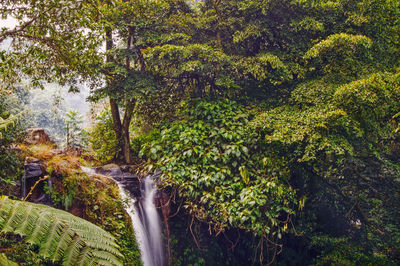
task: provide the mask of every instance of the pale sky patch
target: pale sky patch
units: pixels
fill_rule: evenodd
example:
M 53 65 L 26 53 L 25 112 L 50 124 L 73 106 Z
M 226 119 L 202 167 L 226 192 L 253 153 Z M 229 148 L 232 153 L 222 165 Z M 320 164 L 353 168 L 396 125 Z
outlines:
M 3 27 L 10 28 L 14 28 L 17 24 L 17 20 L 12 17 L 7 17 L 9 18 L 0 20 L 0 28 L 5 28 Z

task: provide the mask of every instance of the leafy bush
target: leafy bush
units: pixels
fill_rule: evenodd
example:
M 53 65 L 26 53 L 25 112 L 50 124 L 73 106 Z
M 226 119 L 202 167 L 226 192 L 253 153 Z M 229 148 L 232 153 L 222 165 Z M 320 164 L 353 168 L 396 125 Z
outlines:
M 395 217 L 400 215 L 399 195 L 396 191 L 400 190 L 399 175 L 399 135 L 393 133 L 397 125 L 393 118 L 399 108 L 399 94 L 398 75 L 389 73 L 376 73 L 367 77 L 341 85 L 332 83 L 323 91 L 323 81 L 308 82 L 300 85 L 292 94 L 291 103 L 266 111 L 255 118 L 252 123 L 253 130 L 264 132 L 265 142 L 270 148 L 270 152 L 285 157 L 292 172 L 290 180 L 300 194 L 308 197 L 304 210 L 298 214 L 295 224 L 297 230 L 304 232 L 304 241 L 318 241 L 320 235 L 324 234 L 328 240 L 308 249 L 311 254 L 321 254 L 319 262 L 323 265 L 338 263 L 353 265 L 374 265 L 387 262 L 394 263 L 399 260 L 396 247 L 400 226 Z
M 79 115 L 79 112 L 74 110 L 70 110 L 69 112 L 65 114 L 65 128 L 67 132 L 67 138 L 66 142 L 67 148 L 72 147 L 74 147 L 85 146 L 86 142 L 86 133 L 82 127 L 83 119 L 82 115 Z
M 165 184 L 175 186 L 186 201 L 184 206 L 196 217 L 213 225 L 217 232 L 231 227 L 240 228 L 251 232 L 260 237 L 267 237 L 275 240 L 281 237 L 281 232 L 287 229 L 288 217 L 292 214 L 297 203 L 295 192 L 288 183 L 289 174 L 286 167 L 284 159 L 270 156 L 267 152 L 261 136 L 247 127 L 249 119 L 251 119 L 250 110 L 246 110 L 234 101 L 225 100 L 214 102 L 192 102 L 187 110 L 187 119 L 163 127 L 160 138 L 154 141 L 144 148 L 141 153 L 153 159 L 159 160 L 156 164 L 165 174 Z
M 361 35 L 354 35 L 344 33 L 334 34 L 316 44 L 304 54 L 304 59 L 308 60 L 313 59 L 318 62 L 318 67 L 322 67 L 322 72 L 327 73 L 331 72 L 344 74 L 346 75 L 351 74 L 355 74 L 362 64 L 364 62 L 369 58 L 369 50 L 372 46 L 372 42 L 368 37 Z
M 113 124 L 112 120 L 111 111 L 108 109 L 103 111 L 98 115 L 96 116 L 96 120 L 95 126 L 89 129 L 88 136 L 88 140 L 95 154 L 95 158 L 101 162 L 106 162 L 111 160 L 117 152 L 117 140 L 113 128 Z
M 369 266 L 378 265 L 396 265 L 388 259 L 384 254 L 366 254 L 364 250 L 359 246 L 349 244 L 349 239 L 345 238 L 335 238 L 324 236 L 320 236 L 313 239 L 313 245 L 318 247 L 322 249 L 322 253 L 318 258 L 314 266 L 333 265 L 371 265 Z
M 354 81 L 338 88 L 334 95 L 334 101 L 338 107 L 342 108 L 346 112 L 354 119 L 360 122 L 367 134 L 373 133 L 380 128 L 386 128 L 388 120 L 390 120 L 393 115 L 397 113 L 400 108 L 400 74 L 395 75 L 387 73 L 375 73 L 366 78 Z
M 0 191 L 5 195 L 18 194 L 15 190 L 15 186 L 22 174 L 22 165 L 23 161 L 15 145 L 16 142 L 21 140 L 24 136 L 25 128 L 28 124 L 25 120 L 25 116 L 22 115 L 22 110 L 24 106 L 23 97 L 24 90 L 22 89 L 18 90 L 16 94 L 11 94 L 5 91 L 0 88 Z

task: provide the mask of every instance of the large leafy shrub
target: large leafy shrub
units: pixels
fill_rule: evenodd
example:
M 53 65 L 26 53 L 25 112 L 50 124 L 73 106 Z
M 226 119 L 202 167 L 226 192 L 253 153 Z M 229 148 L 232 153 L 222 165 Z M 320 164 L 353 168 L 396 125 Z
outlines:
M 368 50 L 372 47 L 372 42 L 368 37 L 360 35 L 354 35 L 341 33 L 331 35 L 326 39 L 321 41 L 313 46 L 310 50 L 308 50 L 304 56 L 304 59 L 317 61 L 317 66 L 322 68 L 323 73 L 327 73 L 331 72 L 344 74 L 346 75 L 355 73 L 360 70 L 361 63 L 369 58 Z
M 160 138 L 152 142 L 142 150 L 142 154 L 158 161 L 156 165 L 164 172 L 164 182 L 177 188 L 181 195 L 185 200 L 185 207 L 197 218 L 213 225 L 215 230 L 219 232 L 227 228 L 240 228 L 251 232 L 258 236 L 275 240 L 281 236 L 281 232 L 287 228 L 287 224 L 296 204 L 296 194 L 288 182 L 289 173 L 282 158 L 270 156 L 267 152 L 261 135 L 247 127 L 251 114 L 250 110 L 246 110 L 234 101 L 225 100 L 213 102 L 193 102 L 187 108 L 186 119 L 163 127 Z
M 22 161 L 14 144 L 19 141 L 24 137 L 24 130 L 29 124 L 26 118 L 26 113 L 23 113 L 26 91 L 21 88 L 14 93 L 0 89 L 0 193 L 10 195 L 17 194 L 14 188 L 15 185 L 22 174 L 21 167 L 22 169 Z
M 115 134 L 113 130 L 113 124 L 110 109 L 106 109 L 96 116 L 96 124 L 90 129 L 88 133 L 88 139 L 89 143 L 95 154 L 96 159 L 102 162 L 106 162 L 112 159 L 117 152 L 117 140 Z
M 287 158 L 287 167 L 292 171 L 291 182 L 299 190 L 298 194 L 307 198 L 303 212 L 299 213 L 295 222 L 298 231 L 302 231 L 304 241 L 309 243 L 307 249 L 312 254 L 321 254 L 319 262 L 365 264 L 375 261 L 398 261 L 398 249 L 400 225 L 396 218 L 400 214 L 399 195 L 400 183 L 398 178 L 399 174 L 399 141 L 398 134 L 393 132 L 398 125 L 393 118 L 399 108 L 398 103 L 399 82 L 397 74 L 385 73 L 378 73 L 346 84 L 338 85 L 329 84 L 325 86 L 322 80 L 302 84 L 293 91 L 291 103 L 264 112 L 256 117 L 252 123 L 253 129 L 265 133 L 264 141 L 271 148 L 270 152 Z M 354 249 L 353 255 L 345 250 Z M 291 245 L 289 240 L 286 245 Z

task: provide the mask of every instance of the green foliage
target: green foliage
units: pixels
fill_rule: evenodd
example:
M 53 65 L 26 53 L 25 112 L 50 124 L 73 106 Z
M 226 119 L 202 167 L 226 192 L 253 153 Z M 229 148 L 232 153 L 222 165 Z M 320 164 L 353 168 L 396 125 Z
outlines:
M 70 110 L 65 116 L 65 128 L 67 132 L 67 147 L 78 147 L 84 145 L 85 139 L 85 131 L 82 129 L 81 124 L 83 123 L 83 119 L 81 115 L 80 116 L 78 111 Z
M 6 266 L 17 266 L 18 264 L 14 262 L 9 260 L 3 253 L 0 253 L 0 264 Z
M 13 87 L 22 81 L 23 77 L 28 76 L 32 78 L 28 82 L 35 87 L 43 87 L 43 80 L 50 82 L 56 81 L 62 84 L 67 84 L 76 89 L 77 74 L 84 78 L 88 78 L 96 72 L 95 64 L 101 62 L 96 50 L 102 43 L 102 33 L 94 22 L 99 13 L 97 7 L 91 3 L 71 1 L 66 2 L 48 1 L 43 0 L 31 2 L 6 0 L 0 3 L 0 13 L 3 19 L 12 17 L 17 20 L 17 24 L 12 28 L 3 27 L 0 31 L 0 43 L 3 43 L 10 38 L 10 49 L 0 51 L 0 81 L 6 87 Z M 26 4 L 26 8 L 19 7 Z
M 278 56 L 268 53 L 264 53 L 258 55 L 254 57 L 245 57 L 238 61 L 237 67 L 242 70 L 244 75 L 250 74 L 257 80 L 262 81 L 267 80 L 271 83 L 275 85 L 282 84 L 284 81 L 291 80 L 293 77 L 287 65 L 286 65 L 280 60 Z
M 120 250 L 124 255 L 122 262 L 129 265 L 141 265 L 140 252 L 134 234 L 131 221 L 125 211 L 119 195 L 118 188 L 114 181 L 109 178 L 101 176 L 88 176 L 77 169 L 75 173 L 64 174 L 64 178 L 52 178 L 53 184 L 53 188 L 50 192 L 55 206 L 69 210 L 74 213 L 100 227 L 112 234 L 120 248 Z
M 162 129 L 160 138 L 152 143 L 142 151 L 151 158 L 158 159 L 157 166 L 164 171 L 166 184 L 176 187 L 185 201 L 185 208 L 199 219 L 212 224 L 217 231 L 233 227 L 240 228 L 251 232 L 260 237 L 280 238 L 286 222 L 281 221 L 280 217 L 293 214 L 296 203 L 295 191 L 287 184 L 288 174 L 284 159 L 271 157 L 266 151 L 258 134 L 248 130 L 249 112 L 233 101 L 227 101 L 191 103 L 193 107 L 188 109 L 187 120 L 173 123 Z
M 400 108 L 399 104 L 400 96 L 400 74 L 393 75 L 389 74 L 376 73 L 364 79 L 361 79 L 342 86 L 337 90 L 334 96 L 335 103 L 352 117 L 363 124 L 366 133 L 371 134 L 375 131 L 384 126 L 388 121 Z
M 24 104 L 24 98 L 25 90 L 21 88 L 12 93 L 4 91 L 0 89 L 0 119 L 2 126 L 0 130 L 0 190 L 3 195 L 10 195 L 17 194 L 14 187 L 22 175 L 22 160 L 21 155 L 16 147 L 15 143 L 24 137 L 24 130 L 28 123 L 23 112 Z
M 346 139 L 340 136 L 347 135 L 355 136 L 359 133 L 356 128 L 345 126 L 352 123 L 351 122 L 344 111 L 328 106 L 324 108 L 307 108 L 300 110 L 295 107 L 284 107 L 275 109 L 258 116 L 253 123 L 254 127 L 265 132 L 265 141 L 272 146 L 275 152 L 283 151 L 292 153 L 291 156 L 299 156 L 299 161 L 305 161 L 314 160 L 318 158 L 321 152 L 328 154 L 332 153 L 337 154 L 342 154 L 351 153 L 353 148 Z
M 307 51 L 303 58 L 307 60 L 317 58 L 319 65 L 318 67 L 322 67 L 323 73 L 329 73 L 331 72 L 345 74 L 345 75 L 354 74 L 359 71 L 361 63 L 369 58 L 368 50 L 371 49 L 372 42 L 368 37 L 360 35 L 353 35 L 341 33 L 342 34 L 337 34 L 331 35 L 326 39 L 314 45 L 311 49 Z
M 327 265 L 383 265 L 395 265 L 394 263 L 387 259 L 385 255 L 383 254 L 368 255 L 363 251 L 361 247 L 349 244 L 348 241 L 350 239 L 342 238 L 332 238 L 325 236 L 320 236 L 313 239 L 313 244 L 318 247 L 322 248 L 322 253 L 319 257 L 314 265 L 318 266 Z
M 101 162 L 106 162 L 111 160 L 118 151 L 117 142 L 113 128 L 113 124 L 110 110 L 103 110 L 100 114 L 96 116 L 96 122 L 94 127 L 90 128 L 88 132 L 88 140 L 90 144 L 91 149 L 95 152 L 95 158 Z
M 0 117 L 0 130 L 4 132 L 5 131 L 7 131 L 7 129 L 10 125 L 14 125 L 15 121 L 15 116 L 14 118 L 11 114 L 8 118 L 4 119 Z M 0 138 L 4 137 L 3 136 L 3 135 L 0 131 Z
M 216 49 L 206 44 L 174 45 L 165 44 L 167 45 L 158 46 L 144 50 L 144 55 L 148 62 L 148 67 L 156 74 L 168 78 L 166 79 L 177 78 L 196 79 L 204 85 L 205 84 L 213 86 L 216 88 L 227 89 L 237 86 L 232 75 L 233 69 L 233 60 L 219 49 Z
M 114 238 L 108 233 L 96 226 L 84 220 L 62 211 L 43 205 L 39 205 L 27 202 L 13 201 L 7 198 L 2 198 L 0 202 L 1 218 L 0 223 L 2 232 L 8 232 L 18 234 L 26 237 L 25 241 L 32 244 L 36 244 L 40 246 L 39 253 L 55 262 L 62 261 L 64 265 L 70 265 L 80 263 L 94 262 L 105 265 L 121 265 L 120 260 L 122 256 L 116 243 Z
M 341 85 L 333 83 L 325 83 L 330 79 L 323 79 L 300 84 L 292 93 L 291 103 L 267 111 L 257 116 L 252 123 L 253 129 L 264 132 L 265 142 L 270 146 L 270 152 L 287 157 L 288 166 L 294 174 L 290 179 L 307 199 L 304 210 L 297 220 L 297 230 L 304 230 L 306 236 L 319 243 L 321 247 L 312 246 L 310 250 L 321 254 L 321 265 L 333 263 L 342 263 L 351 265 L 396 263 L 396 251 L 391 248 L 397 245 L 397 236 L 400 229 L 398 222 L 393 219 L 399 214 L 398 194 L 393 192 L 400 188 L 398 180 L 399 172 L 397 147 L 398 136 L 392 134 L 397 125 L 392 119 L 398 109 L 398 74 L 376 73 L 365 78 Z M 326 242 L 319 241 L 317 236 L 321 233 L 326 235 Z M 339 240 L 342 236 L 351 234 L 349 238 Z M 328 244 L 340 240 L 341 244 Z
M 24 241 L 22 241 L 22 237 L 14 234 L 8 234 L 2 233 L 0 236 L 0 243 L 2 250 L 9 260 L 19 263 L 19 265 L 23 263 L 26 265 L 42 265 L 46 263 L 50 264 L 51 262 L 38 254 L 39 249 L 37 245 L 32 245 Z
M 327 0 L 263 0 L 141 1 L 65 2 L 34 1 L 25 9 L 16 8 L 24 1 L 2 1 L 2 16 L 15 16 L 21 23 L 17 33 L 4 28 L 0 32 L 0 42 L 6 37 L 13 38 L 12 49 L 0 52 L 0 74 L 4 83 L 18 81 L 21 73 L 30 76 L 34 85 L 40 86 L 39 76 L 47 80 L 70 81 L 74 74 L 106 79 L 106 86 L 94 95 L 93 99 L 108 97 L 128 113 L 124 115 L 130 122 L 131 112 L 136 112 L 137 133 L 149 132 L 151 128 L 163 124 L 161 133 L 148 136 L 140 135 L 131 142 L 135 154 L 142 147 L 141 156 L 152 159 L 165 173 L 165 185 L 170 185 L 186 200 L 184 205 L 198 220 L 211 224 L 218 233 L 229 228 L 243 229 L 275 243 L 279 237 L 296 254 L 307 253 L 298 257 L 299 264 L 375 264 L 398 261 L 399 217 L 399 148 L 398 123 L 399 81 L 398 72 L 400 53 L 400 2 L 396 0 L 369 1 Z M 99 160 L 108 161 L 121 151 L 117 118 L 114 135 L 111 115 L 103 112 L 91 134 L 91 142 Z M 83 191 L 90 207 L 89 216 L 94 220 L 102 216 L 92 203 L 97 201 L 80 183 L 68 180 L 61 186 L 77 192 Z M 235 97 L 257 106 L 256 111 L 247 109 L 233 102 L 217 100 L 222 96 Z M 105 53 L 96 54 L 96 50 L 103 41 L 105 30 L 115 37 Z M 191 259 L 183 263 L 208 262 L 199 258 L 201 253 L 188 246 L 185 253 Z M 304 236 L 283 235 L 288 223 Z M 65 206 L 73 193 L 60 190 Z M 177 108 L 185 100 L 190 103 L 179 113 Z M 79 175 L 73 178 L 85 184 L 87 180 Z M 113 105 L 114 120 L 120 111 Z M 35 18 L 26 25 L 25 17 Z M 61 16 L 48 16 L 52 10 Z M 256 250 L 263 264 L 262 252 Z M 200 102 L 192 98 L 203 98 Z

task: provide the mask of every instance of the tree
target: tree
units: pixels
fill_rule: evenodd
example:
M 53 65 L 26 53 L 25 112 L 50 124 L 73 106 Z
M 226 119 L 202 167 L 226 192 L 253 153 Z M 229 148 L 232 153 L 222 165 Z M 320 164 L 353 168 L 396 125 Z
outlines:
M 83 123 L 82 116 L 78 114 L 80 113 L 77 111 L 71 110 L 64 116 L 66 116 L 65 121 L 65 128 L 67 136 L 66 145 L 67 143 L 67 148 L 73 147 L 78 147 L 83 144 L 82 143 L 84 135 L 83 128 L 82 130 L 81 124 Z
M 23 1 L 1 0 L 0 5 L 0 13 L 3 19 L 12 18 L 17 20 L 15 28 L 1 28 L 0 33 L 0 42 L 10 41 L 9 49 L 0 52 L 0 82 L 3 88 L 12 87 L 23 81 L 29 81 L 34 86 L 43 86 L 42 81 L 53 82 L 70 85 L 71 90 L 76 90 L 77 78 L 91 79 L 98 69 L 93 66 L 101 62 L 97 50 L 102 42 L 102 33 L 93 21 L 98 14 L 97 6 L 87 1 Z
M 146 71 L 146 64 L 141 50 L 149 45 L 153 46 L 166 41 L 162 37 L 162 33 L 166 28 L 163 24 L 176 4 L 170 1 L 102 1 L 94 3 L 85 1 L 69 1 L 61 3 L 57 1 L 37 1 L 26 4 L 25 1 L 5 1 L 0 2 L 0 11 L 4 18 L 11 17 L 16 18 L 19 23 L 14 29 L 3 28 L 0 34 L 0 43 L 8 38 L 12 40 L 10 50 L 1 52 L 2 82 L 5 87 L 12 86 L 21 81 L 26 77 L 30 78 L 33 86 L 42 86 L 42 80 L 49 82 L 54 81 L 71 86 L 71 90 L 76 90 L 77 79 L 90 80 L 93 87 L 99 86 L 103 77 L 106 83 L 103 89 L 98 90 L 94 98 L 108 96 L 113 117 L 114 130 L 118 143 L 119 151 L 115 159 L 128 163 L 132 162 L 129 140 L 129 125 L 132 118 L 132 113 L 138 98 L 157 86 L 152 74 Z M 104 39 L 106 43 L 106 53 L 99 53 L 99 48 Z M 124 114 L 121 120 L 120 113 L 121 106 L 124 110 Z
M 111 1 L 107 2 L 102 6 L 101 11 L 107 23 L 103 25 L 106 38 L 106 63 L 103 70 L 106 81 L 106 86 L 95 92 L 94 99 L 101 97 L 108 96 L 113 120 L 113 126 L 119 149 L 115 159 L 131 164 L 132 160 L 130 145 L 129 127 L 137 102 L 144 98 L 148 97 L 151 92 L 164 86 L 162 79 L 159 79 L 158 75 L 149 71 L 143 51 L 146 48 L 164 44 L 164 43 L 174 41 L 178 37 L 171 33 L 172 29 L 166 26 L 171 16 L 175 13 L 176 4 L 179 3 L 185 6 L 182 1 L 175 2 L 167 1 L 119 1 L 115 2 Z M 121 106 L 124 111 L 123 117 L 121 119 L 120 112 Z

